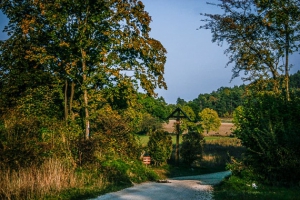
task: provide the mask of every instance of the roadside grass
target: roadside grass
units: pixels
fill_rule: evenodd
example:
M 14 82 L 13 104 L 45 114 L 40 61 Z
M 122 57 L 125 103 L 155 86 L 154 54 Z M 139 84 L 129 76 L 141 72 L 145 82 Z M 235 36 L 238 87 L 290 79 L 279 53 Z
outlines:
M 80 190 L 82 195 L 84 191 L 87 196 L 87 184 L 89 189 L 95 193 L 98 193 L 108 186 L 104 177 L 99 173 L 90 173 L 87 171 L 79 172 L 66 165 L 63 161 L 56 159 L 50 159 L 41 166 L 33 166 L 29 168 L 22 168 L 18 170 L 2 169 L 0 171 L 0 199 L 71 199 L 72 196 L 78 196 Z M 55 195 L 55 198 L 52 196 Z
M 215 200 L 230 200 L 234 199 L 249 200 L 254 200 L 252 199 L 259 200 L 296 200 L 300 199 L 300 187 L 295 186 L 293 187 L 289 187 L 269 186 L 263 185 L 242 179 L 235 176 L 231 176 L 225 180 L 220 184 L 214 187 L 213 195 Z M 254 184 L 258 187 L 253 187 L 252 184 Z
M 29 199 L 24 196 L 30 197 L 30 199 L 70 199 L 74 200 L 94 198 L 102 194 L 119 190 L 131 186 L 122 184 L 116 182 L 112 184 L 107 181 L 104 176 L 99 173 L 84 171 L 74 171 L 64 166 L 59 160 L 50 160 L 52 161 L 39 168 L 34 167 L 25 171 L 21 171 L 17 173 L 13 171 L 1 171 L 0 180 L 0 189 L 4 196 L 0 196 L 0 199 Z M 203 156 L 202 160 L 196 161 L 192 166 L 188 166 L 180 162 L 175 164 L 174 159 L 170 159 L 168 164 L 160 167 L 148 166 L 148 169 L 155 171 L 158 175 L 157 179 L 165 179 L 173 177 L 198 175 L 217 172 L 226 170 L 226 163 L 230 162 L 230 157 L 240 158 L 245 151 L 245 149 L 237 138 L 225 136 L 214 136 L 206 135 L 204 138 L 205 142 L 203 148 Z M 292 200 L 300 199 L 300 187 L 275 187 L 267 186 L 256 183 L 257 188 L 252 187 L 253 182 L 248 180 L 244 180 L 235 176 L 231 176 L 218 185 L 214 187 L 214 199 L 219 200 L 243 199 L 248 200 L 253 199 Z M 140 141 L 143 146 L 146 146 L 149 139 L 149 136 L 139 136 Z M 173 146 L 176 142 L 175 134 L 173 137 Z M 180 136 L 180 144 L 183 139 Z

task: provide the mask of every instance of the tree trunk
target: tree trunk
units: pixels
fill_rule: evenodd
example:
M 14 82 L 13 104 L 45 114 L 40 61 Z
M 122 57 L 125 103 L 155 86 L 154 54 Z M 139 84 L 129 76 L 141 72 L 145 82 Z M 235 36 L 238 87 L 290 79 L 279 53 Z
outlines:
M 66 79 L 65 83 L 64 98 L 64 110 L 65 120 L 67 120 L 68 116 L 68 101 L 67 97 L 68 87 L 68 82 Z
M 75 119 L 74 114 L 72 110 L 73 103 L 74 93 L 75 88 L 75 84 L 72 80 L 71 85 L 71 92 L 70 97 L 69 108 L 69 112 L 71 116 L 71 119 L 74 120 Z
M 289 41 L 290 43 L 289 39 L 288 26 L 289 25 L 285 24 L 285 28 L 286 34 L 285 33 L 286 38 L 284 39 L 286 39 L 285 43 L 286 41 L 285 52 L 286 56 L 285 69 L 285 76 L 284 80 L 285 82 L 286 98 L 289 102 L 290 98 L 289 91 Z
M 180 127 L 180 119 L 177 119 L 176 122 L 176 128 L 177 132 L 176 137 L 176 148 L 175 159 L 178 166 L 179 163 L 179 141 Z
M 83 88 L 83 94 L 84 106 L 84 110 L 85 132 L 85 139 L 89 139 L 90 135 L 89 126 L 90 128 L 89 118 L 88 101 L 87 81 L 87 68 L 85 60 L 86 56 L 86 52 L 82 49 L 81 48 L 82 60 L 82 64 Z

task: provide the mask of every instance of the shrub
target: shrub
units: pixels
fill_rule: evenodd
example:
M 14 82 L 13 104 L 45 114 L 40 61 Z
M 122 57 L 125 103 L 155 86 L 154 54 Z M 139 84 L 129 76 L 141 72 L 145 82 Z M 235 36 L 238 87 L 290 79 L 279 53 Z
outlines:
M 201 159 L 202 157 L 203 145 L 204 141 L 204 137 L 202 133 L 194 132 L 189 132 L 188 134 L 184 134 L 183 136 L 183 140 L 180 152 L 181 156 L 183 160 L 186 164 L 191 164 L 197 159 Z
M 119 185 L 131 185 L 133 181 L 135 183 L 139 183 L 143 181 L 149 181 L 147 180 L 153 181 L 158 179 L 158 177 L 155 173 L 155 172 L 148 168 L 139 161 L 135 160 L 118 159 L 114 159 L 112 158 L 107 160 L 102 163 L 102 165 L 101 170 L 106 177 L 111 183 L 115 183 Z
M 161 166 L 161 165 L 165 164 L 170 157 L 172 152 L 172 138 L 168 132 L 164 131 L 156 131 L 151 134 L 149 138 L 148 145 L 149 154 L 151 157 L 152 162 L 157 166 Z
M 138 134 L 142 135 L 149 134 L 154 131 L 158 130 L 162 128 L 162 124 L 158 118 L 151 115 L 147 113 L 146 113 L 142 115 L 142 119 L 139 125 L 139 130 Z
M 52 147 L 51 142 L 46 140 L 43 136 L 43 124 L 40 120 L 35 117 L 21 117 L 20 116 L 13 118 L 7 118 L 5 122 L 5 126 L 2 126 L 0 130 L 0 167 L 4 168 L 9 167 L 13 169 L 17 169 L 21 167 L 26 167 L 31 166 L 34 164 L 38 165 L 42 164 L 45 159 L 51 155 L 51 151 Z

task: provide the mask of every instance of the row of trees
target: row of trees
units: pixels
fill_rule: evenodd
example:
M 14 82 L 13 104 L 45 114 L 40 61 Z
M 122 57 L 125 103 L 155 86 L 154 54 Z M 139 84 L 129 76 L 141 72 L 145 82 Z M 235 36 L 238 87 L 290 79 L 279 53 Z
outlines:
M 221 87 L 215 91 L 214 91 L 210 93 L 203 94 L 199 94 L 198 97 L 192 100 L 187 102 L 183 99 L 179 98 L 177 100 L 177 105 L 182 106 L 189 106 L 195 113 L 199 113 L 201 111 L 206 108 L 208 108 L 212 109 L 216 111 L 220 117 L 232 117 L 232 114 L 235 108 L 239 106 L 243 101 L 243 95 L 245 91 L 245 85 L 240 85 L 242 86 L 234 86 L 233 88 L 227 87 Z M 198 116 L 196 116 L 196 120 L 200 120 Z
M 182 98 L 178 98 L 176 102 L 176 106 L 180 106 L 182 107 L 187 106 L 191 108 L 195 113 L 200 113 L 203 109 L 208 108 L 212 109 L 216 111 L 220 117 L 228 118 L 232 118 L 234 110 L 239 106 L 242 105 L 249 90 L 250 85 L 243 85 L 231 87 L 221 87 L 216 90 L 211 92 L 212 93 L 199 94 L 198 97 L 190 101 L 186 101 Z M 291 91 L 296 92 L 300 87 L 300 71 L 299 71 L 289 76 L 289 83 Z M 199 116 L 196 115 L 196 121 L 200 120 Z M 167 105 L 170 106 L 172 105 Z

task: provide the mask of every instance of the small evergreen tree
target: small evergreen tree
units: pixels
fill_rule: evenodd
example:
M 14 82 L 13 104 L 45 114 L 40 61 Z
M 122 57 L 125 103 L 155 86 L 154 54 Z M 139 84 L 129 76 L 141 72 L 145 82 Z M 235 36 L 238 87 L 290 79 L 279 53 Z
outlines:
M 168 132 L 160 130 L 161 131 L 156 131 L 151 134 L 149 138 L 148 145 L 149 154 L 151 157 L 152 162 L 157 166 L 161 166 L 161 165 L 165 164 L 170 157 L 172 152 L 172 138 L 170 134 Z
M 180 152 L 181 154 L 181 156 L 184 162 L 185 163 L 190 165 L 191 164 L 196 160 L 198 159 L 202 159 L 203 145 L 204 141 L 204 137 L 202 133 L 194 132 L 189 132 L 188 134 L 184 134 L 183 136 L 183 140 Z

